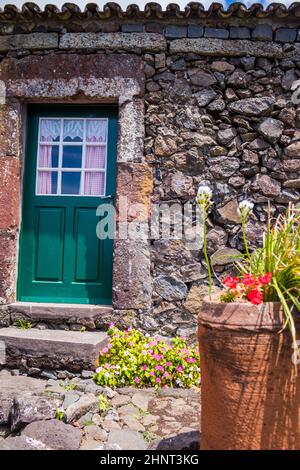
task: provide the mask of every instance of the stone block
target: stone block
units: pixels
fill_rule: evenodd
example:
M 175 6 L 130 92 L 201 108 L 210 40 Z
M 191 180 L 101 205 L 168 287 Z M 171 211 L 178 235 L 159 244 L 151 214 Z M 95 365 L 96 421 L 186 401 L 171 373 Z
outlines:
M 119 119 L 122 124 L 119 130 L 118 161 L 119 162 L 141 162 L 144 158 L 144 139 L 145 135 L 144 118 L 144 102 L 140 99 L 136 99 L 132 101 L 126 101 L 120 108 L 119 113 Z
M 19 157 L 20 147 L 20 112 L 19 107 L 7 103 L 0 107 L 0 157 Z M 3 99 L 6 99 L 5 95 Z M 4 94 L 6 91 L 4 89 Z
M 251 39 L 250 29 L 246 27 L 232 27 L 231 26 L 229 36 L 230 34 L 230 39 Z
M 228 39 L 229 35 L 229 31 L 225 29 L 221 28 L 215 28 L 205 27 L 204 36 L 206 38 L 213 38 L 224 39 Z
M 121 31 L 124 33 L 139 33 L 144 31 L 144 26 L 143 24 L 133 23 L 127 23 L 129 24 L 125 24 L 121 25 Z
M 189 38 L 173 40 L 170 45 L 170 54 L 187 53 L 194 53 L 206 56 L 237 57 L 250 56 L 276 58 L 284 58 L 284 54 L 282 50 L 282 45 L 270 42 L 242 40 L 229 40 L 225 41 L 221 39 L 197 38 L 193 39 Z
M 135 50 L 158 51 L 166 50 L 166 40 L 162 35 L 154 33 L 122 33 L 66 33 L 60 38 L 59 48 L 67 50 L 70 49 L 94 49 L 117 50 L 124 50 L 131 51 Z
M 98 360 L 99 350 L 107 340 L 105 333 L 97 332 L 79 332 L 59 330 L 39 330 L 34 328 L 24 330 L 14 327 L 9 328 L 4 328 L 0 330 L 0 341 L 4 342 L 6 349 L 6 367 L 20 367 L 22 359 L 26 360 L 29 367 L 39 367 L 45 369 L 60 369 L 74 371 L 80 371 L 83 369 L 93 369 L 97 366 Z
M 165 30 L 165 34 L 166 38 L 170 39 L 185 38 L 187 35 L 187 26 L 175 25 L 167 25 Z
M 188 37 L 191 38 L 198 38 L 203 37 L 204 33 L 204 27 L 199 25 L 189 25 L 188 28 Z
M 262 25 L 260 24 L 255 27 L 252 32 L 252 38 L 256 40 L 263 41 L 272 41 L 273 35 L 273 31 L 271 26 L 269 25 Z
M 20 191 L 20 174 L 19 161 L 16 157 L 9 156 L 0 157 L 0 230 L 9 229 L 16 229 L 19 224 Z
M 1 36 L 0 47 L 0 52 L 5 52 L 23 49 L 37 50 L 48 49 L 56 49 L 58 46 L 58 33 L 40 33 L 36 32 L 38 33 L 23 34 L 7 35 Z
M 297 29 L 289 28 L 280 28 L 276 30 L 275 39 L 275 41 L 280 42 L 292 43 L 295 42 L 297 35 Z

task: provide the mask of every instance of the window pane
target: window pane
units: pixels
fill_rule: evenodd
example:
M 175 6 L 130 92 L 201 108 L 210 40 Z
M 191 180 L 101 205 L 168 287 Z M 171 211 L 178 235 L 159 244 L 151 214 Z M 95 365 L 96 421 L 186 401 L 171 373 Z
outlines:
M 81 168 L 82 156 L 82 146 L 71 146 L 65 145 L 67 146 L 63 146 L 63 154 L 62 167 L 65 168 Z
M 85 183 L 84 194 L 87 195 L 100 196 L 104 196 L 105 194 L 105 173 L 101 172 L 86 172 L 85 175 Z
M 60 136 L 61 120 L 59 119 L 41 119 L 40 124 L 40 140 L 43 141 L 47 141 L 49 142 L 54 141 L 58 141 L 60 140 Z
M 58 174 L 57 172 L 45 171 L 39 171 L 38 173 L 37 190 L 37 194 L 42 195 L 53 194 L 57 194 L 57 184 Z
M 82 142 L 83 138 L 83 120 L 75 119 L 65 119 L 64 121 L 63 140 L 66 142 Z
M 81 173 L 79 172 L 62 172 L 61 193 L 64 194 L 79 194 L 80 192 L 80 181 Z
M 59 146 L 57 145 L 40 145 L 39 158 L 39 167 L 42 168 L 57 168 L 58 166 Z
M 104 146 L 87 146 L 86 148 L 85 163 L 85 168 L 96 168 L 103 169 L 105 168 L 106 152 L 106 147 Z
M 87 123 L 87 127 L 86 138 L 87 142 L 106 142 L 107 138 L 107 120 L 88 120 Z

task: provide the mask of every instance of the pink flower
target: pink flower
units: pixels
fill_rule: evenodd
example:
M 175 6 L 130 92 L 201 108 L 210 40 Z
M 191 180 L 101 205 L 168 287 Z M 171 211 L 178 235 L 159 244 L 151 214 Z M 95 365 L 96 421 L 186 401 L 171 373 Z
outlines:
M 154 358 L 159 361 L 162 360 L 163 356 L 162 354 L 156 354 L 155 353 Z
M 107 347 L 103 347 L 105 348 L 102 348 L 102 354 L 104 354 L 108 352 L 108 348 Z
M 155 375 L 153 371 L 150 371 L 149 375 L 153 377 Z
M 157 339 L 158 342 L 162 341 L 162 337 L 160 336 L 158 336 Z
M 115 325 L 112 321 L 109 325 L 109 328 L 113 328 Z
M 146 350 L 142 350 L 141 352 L 144 356 L 145 354 L 146 356 L 147 352 Z
M 156 346 L 157 345 L 157 341 L 153 340 L 155 341 L 150 341 L 149 345 L 151 346 L 149 347 Z
M 167 361 L 166 364 L 166 366 L 171 367 L 172 365 L 173 364 L 169 361 Z
M 183 336 L 181 336 L 180 339 L 184 341 L 186 338 Z
M 133 342 L 131 340 L 129 343 L 130 346 L 133 346 Z
M 195 363 L 196 361 L 196 359 L 194 358 L 188 357 L 186 360 L 186 362 L 191 363 Z
M 169 373 L 168 372 L 164 372 L 163 376 L 166 378 L 170 377 L 169 376 Z
M 176 370 L 179 372 L 182 372 L 183 370 L 182 366 L 177 366 Z
M 110 342 L 107 346 L 108 349 L 111 349 L 113 347 L 111 343 Z
M 104 367 L 108 369 L 110 368 L 110 364 L 108 363 L 106 363 Z
M 142 368 L 145 372 L 147 370 L 147 366 L 145 365 L 143 365 Z
M 137 377 L 135 377 L 134 380 L 135 383 L 139 384 L 140 382 L 139 378 Z
M 163 371 L 165 369 L 160 365 L 158 365 L 154 368 L 159 371 Z
M 158 383 L 162 382 L 161 381 L 161 380 L 158 376 L 156 379 L 157 384 Z

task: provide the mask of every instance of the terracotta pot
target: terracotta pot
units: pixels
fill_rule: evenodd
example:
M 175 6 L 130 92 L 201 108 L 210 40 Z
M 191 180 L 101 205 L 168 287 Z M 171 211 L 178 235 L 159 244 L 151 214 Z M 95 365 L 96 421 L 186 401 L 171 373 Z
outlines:
M 257 306 L 247 303 L 233 303 L 229 304 L 205 300 L 199 315 L 199 340 L 201 360 L 202 388 L 201 439 L 201 450 L 236 450 L 281 449 L 300 450 L 300 365 L 296 368 L 292 361 L 293 350 L 291 337 L 289 331 L 281 332 L 284 322 L 283 313 L 279 303 L 267 303 Z M 300 340 L 300 328 L 297 323 L 297 336 Z

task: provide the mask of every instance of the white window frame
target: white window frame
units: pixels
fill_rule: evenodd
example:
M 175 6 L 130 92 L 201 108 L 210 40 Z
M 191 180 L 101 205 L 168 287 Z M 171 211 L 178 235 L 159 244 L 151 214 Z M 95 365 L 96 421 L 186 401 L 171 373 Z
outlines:
M 108 135 L 108 118 L 92 118 L 72 117 L 45 117 L 39 117 L 38 142 L 36 169 L 36 179 L 35 194 L 36 196 L 73 197 L 105 197 L 106 193 L 107 173 Z M 69 120 L 72 119 L 76 119 L 84 121 L 83 132 L 83 140 L 80 142 L 73 142 L 63 141 L 63 136 L 64 120 Z M 84 194 L 85 172 L 92 172 L 105 173 L 103 194 L 96 195 Z M 85 168 L 86 146 L 105 147 L 105 166 L 103 169 L 95 168 Z M 57 194 L 44 194 L 38 193 L 38 175 L 40 171 L 57 172 Z M 62 168 L 63 152 L 63 146 L 78 146 L 82 147 L 82 155 L 81 168 Z M 39 167 L 40 151 L 41 145 L 46 146 L 58 146 L 59 151 L 58 158 L 58 168 L 49 168 Z M 61 190 L 62 172 L 80 172 L 80 187 L 79 194 L 62 194 Z M 43 119 L 52 120 L 60 120 L 60 137 L 59 141 L 41 141 L 41 122 Z M 106 129 L 105 142 L 89 142 L 86 140 L 87 122 L 90 121 L 106 121 Z

